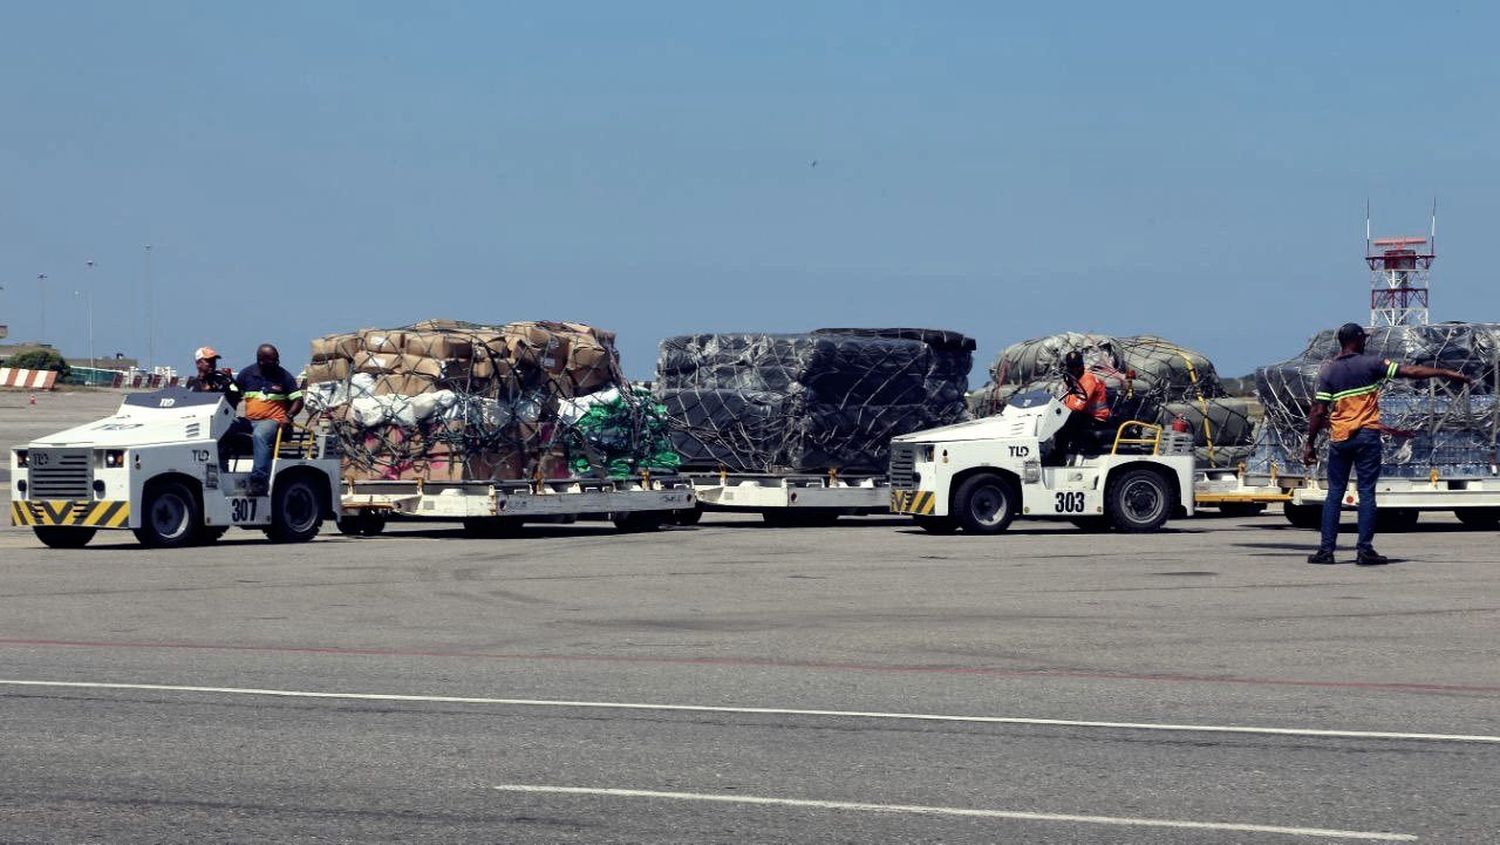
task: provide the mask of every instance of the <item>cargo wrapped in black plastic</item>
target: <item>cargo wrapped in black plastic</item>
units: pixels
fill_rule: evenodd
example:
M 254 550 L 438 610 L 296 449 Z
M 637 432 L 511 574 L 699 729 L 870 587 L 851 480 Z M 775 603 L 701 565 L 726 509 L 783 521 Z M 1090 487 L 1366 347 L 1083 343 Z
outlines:
M 673 441 L 688 467 L 760 473 L 784 471 L 882 471 L 888 459 L 889 439 L 901 434 L 960 421 L 965 415 L 964 401 L 974 342 L 961 334 L 927 329 L 826 329 L 804 334 L 747 333 L 690 335 L 667 338 L 661 345 L 655 389 L 673 422 Z
M 1490 474 L 1500 437 L 1500 407 L 1494 400 L 1500 389 L 1500 326 L 1484 323 L 1447 322 L 1428 325 L 1367 328 L 1366 352 L 1403 364 L 1414 364 L 1457 370 L 1473 379 L 1467 389 L 1439 380 L 1416 382 L 1396 379 L 1384 388 L 1380 401 L 1383 423 L 1392 430 L 1413 432 L 1413 437 L 1386 436 L 1383 473 L 1421 478 L 1434 470 L 1452 477 Z M 1300 457 L 1319 372 L 1324 363 L 1340 352 L 1333 328 L 1315 334 L 1299 356 L 1256 369 L 1256 395 L 1265 409 L 1265 417 L 1250 464 L 1254 471 L 1296 475 L 1306 472 Z
M 699 389 L 663 389 L 657 385 L 657 397 L 665 408 L 673 447 L 687 467 L 716 469 L 722 467 L 736 471 L 765 472 L 773 470 L 788 438 L 790 416 L 786 413 L 786 394 L 764 391 Z
M 923 404 L 905 405 L 856 404 L 845 406 L 814 404 L 797 408 L 790 418 L 792 422 L 790 435 L 782 461 L 787 468 L 804 470 L 836 468 L 846 472 L 884 472 L 889 460 L 889 445 L 892 438 L 908 433 L 950 424 L 962 420 L 963 409 L 961 401 L 955 409 L 950 403 L 941 413 L 934 413 L 933 407 Z
M 1160 402 L 1174 402 L 1221 398 L 1227 394 L 1212 362 L 1205 356 L 1191 349 L 1157 336 L 1143 335 L 1120 339 L 1120 344 L 1126 369 L 1145 384 L 1147 390 L 1157 396 Z

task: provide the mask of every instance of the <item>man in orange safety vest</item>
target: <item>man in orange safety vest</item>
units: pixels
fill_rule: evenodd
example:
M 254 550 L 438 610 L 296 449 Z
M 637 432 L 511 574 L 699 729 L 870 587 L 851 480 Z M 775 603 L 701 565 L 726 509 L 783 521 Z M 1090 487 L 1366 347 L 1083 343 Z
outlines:
M 1062 401 L 1072 414 L 1055 436 L 1052 463 L 1063 464 L 1067 455 L 1098 444 L 1097 434 L 1106 429 L 1111 414 L 1106 388 L 1102 380 L 1087 370 L 1082 353 L 1075 350 L 1067 353 L 1064 359 L 1064 380 L 1067 391 Z

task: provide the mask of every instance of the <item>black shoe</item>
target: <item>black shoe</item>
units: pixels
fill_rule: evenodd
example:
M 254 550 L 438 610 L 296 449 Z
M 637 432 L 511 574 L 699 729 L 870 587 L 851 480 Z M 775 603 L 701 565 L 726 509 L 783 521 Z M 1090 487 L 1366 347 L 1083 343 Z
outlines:
M 1384 565 L 1390 563 L 1390 559 L 1371 549 L 1372 550 L 1359 551 L 1356 563 L 1361 566 L 1373 566 Z
M 246 487 L 246 494 L 251 497 L 261 497 L 268 494 L 268 482 L 264 479 L 252 478 L 248 480 Z
M 1310 564 L 1323 564 L 1325 565 L 1338 563 L 1331 551 L 1320 550 L 1308 556 L 1307 561 Z

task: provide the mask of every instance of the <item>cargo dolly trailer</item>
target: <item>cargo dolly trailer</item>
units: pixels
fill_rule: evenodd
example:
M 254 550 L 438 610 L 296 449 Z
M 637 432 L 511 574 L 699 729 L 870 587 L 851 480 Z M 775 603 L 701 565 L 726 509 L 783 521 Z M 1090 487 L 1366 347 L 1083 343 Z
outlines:
M 341 503 L 344 514 L 338 528 L 347 535 L 370 536 L 381 533 L 391 519 L 461 522 L 467 535 L 479 537 L 504 536 L 528 522 L 570 522 L 580 519 L 609 519 L 622 531 L 651 531 L 676 521 L 678 514 L 695 512 L 695 495 L 691 482 L 681 475 L 644 475 L 625 479 L 593 478 L 538 479 L 527 481 L 468 481 L 436 482 L 428 480 L 376 480 L 344 481 Z
M 759 514 L 768 524 L 780 526 L 817 525 L 833 524 L 840 516 L 888 513 L 890 500 L 890 485 L 885 476 L 873 474 L 841 474 L 834 469 L 825 473 L 756 474 L 721 472 L 689 473 L 698 501 L 698 509 L 683 520 L 696 522 L 705 511 Z
M 1417 525 L 1423 513 L 1451 512 L 1463 525 L 1477 528 L 1500 529 L 1500 471 L 1488 476 L 1447 476 L 1436 466 L 1424 477 L 1383 476 L 1377 484 L 1377 518 L 1382 531 L 1407 530 Z M 1297 476 L 1272 472 L 1267 474 L 1242 476 L 1231 494 L 1281 502 L 1283 515 L 1293 526 L 1310 529 L 1319 528 L 1327 490 L 1324 480 L 1315 475 Z M 1353 478 L 1341 502 L 1344 511 L 1356 511 L 1359 501 Z

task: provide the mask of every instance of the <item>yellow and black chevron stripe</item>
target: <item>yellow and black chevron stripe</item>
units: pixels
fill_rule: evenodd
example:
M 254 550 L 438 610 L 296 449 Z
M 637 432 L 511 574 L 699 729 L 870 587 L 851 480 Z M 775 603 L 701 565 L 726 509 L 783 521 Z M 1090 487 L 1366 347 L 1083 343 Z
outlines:
M 891 495 L 891 509 L 894 513 L 918 515 L 931 515 L 935 508 L 935 493 L 928 491 L 918 491 L 892 490 Z
M 128 501 L 13 501 L 11 505 L 12 524 L 18 526 L 57 526 L 111 528 L 123 528 L 128 526 L 130 510 Z

